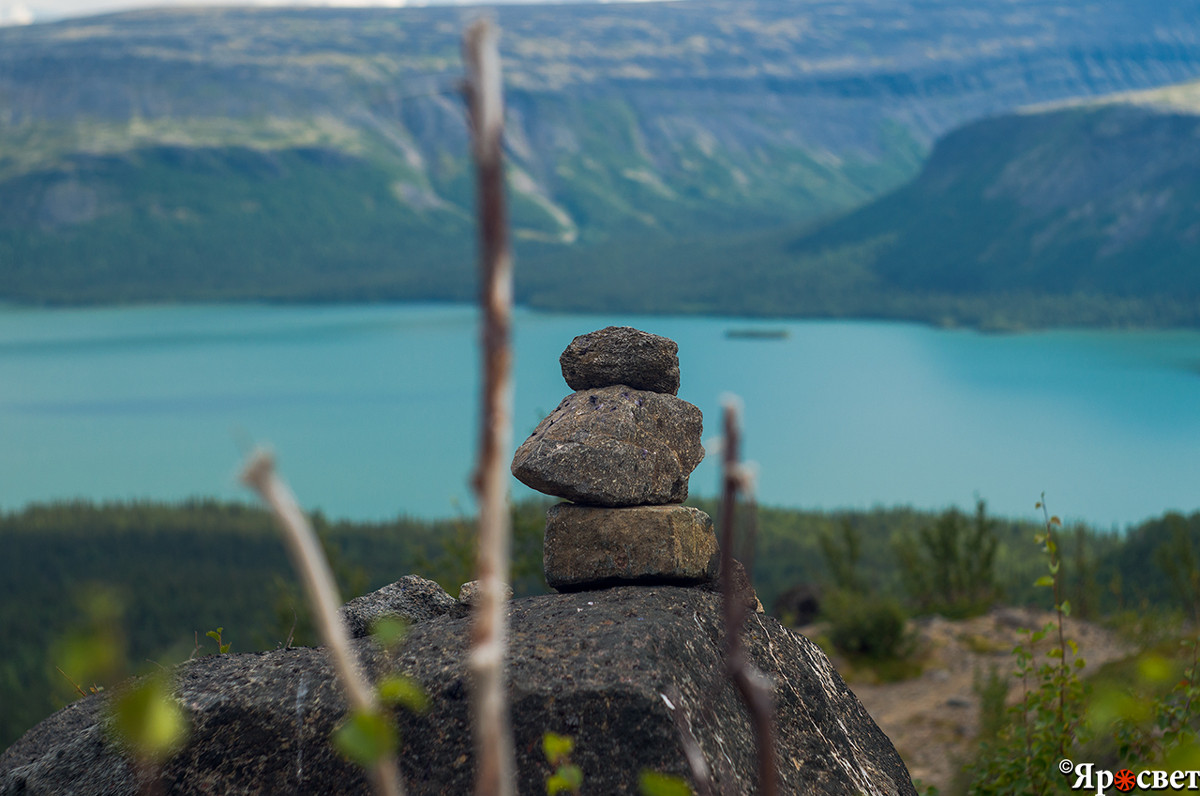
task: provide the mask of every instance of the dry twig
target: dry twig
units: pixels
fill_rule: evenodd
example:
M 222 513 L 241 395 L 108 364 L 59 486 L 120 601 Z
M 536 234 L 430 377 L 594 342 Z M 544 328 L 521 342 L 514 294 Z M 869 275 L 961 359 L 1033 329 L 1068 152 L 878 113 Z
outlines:
M 734 593 L 733 572 L 733 553 L 735 508 L 743 477 L 738 461 L 740 438 L 738 412 L 735 402 L 729 401 L 724 405 L 722 450 L 723 458 L 723 488 L 721 506 L 721 586 L 725 627 L 725 666 L 727 675 L 737 688 L 750 713 L 757 748 L 759 793 L 769 796 L 777 795 L 777 766 L 773 727 L 774 710 L 771 683 L 752 664 L 742 643 L 741 636 L 746 610 L 743 600 Z
M 275 474 L 272 456 L 261 450 L 252 454 L 241 475 L 243 483 L 255 490 L 269 507 L 276 522 L 282 532 L 287 550 L 313 608 L 317 628 L 344 689 L 351 709 L 356 712 L 376 712 L 379 706 L 373 690 L 359 670 L 351 649 L 348 634 L 337 613 L 340 604 L 334 579 L 316 536 L 287 485 Z M 403 796 L 404 791 L 395 761 L 388 757 L 376 762 L 370 772 L 377 792 L 390 796 Z
M 479 796 L 512 796 L 514 789 L 514 754 L 505 690 L 503 661 L 507 642 L 505 591 L 509 574 L 510 518 L 507 505 L 508 467 L 505 460 L 511 438 L 511 347 L 512 264 L 508 241 L 502 149 L 503 113 L 500 65 L 496 29 L 487 19 L 473 23 L 463 38 L 463 54 L 468 73 L 466 89 L 477 178 L 477 201 L 480 235 L 480 299 L 482 310 L 483 387 L 479 457 L 474 481 L 479 507 L 478 578 L 481 588 L 472 626 L 471 668 L 473 672 L 472 711 L 477 759 L 475 793 Z

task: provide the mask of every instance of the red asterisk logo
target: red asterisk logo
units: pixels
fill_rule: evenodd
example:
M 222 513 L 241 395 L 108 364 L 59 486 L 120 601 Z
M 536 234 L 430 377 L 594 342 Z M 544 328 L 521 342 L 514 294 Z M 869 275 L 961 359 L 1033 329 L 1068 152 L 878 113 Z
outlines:
M 1134 774 L 1128 769 L 1122 769 L 1114 774 L 1114 784 L 1118 791 L 1126 792 L 1132 789 L 1136 782 Z

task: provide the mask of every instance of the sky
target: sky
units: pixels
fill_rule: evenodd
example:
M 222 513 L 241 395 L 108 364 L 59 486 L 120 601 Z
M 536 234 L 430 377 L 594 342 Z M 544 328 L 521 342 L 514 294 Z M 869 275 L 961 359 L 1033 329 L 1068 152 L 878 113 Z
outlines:
M 454 5 L 501 4 L 523 2 L 559 2 L 563 0 L 0 0 L 0 26 L 28 24 L 70 17 L 78 17 L 123 10 L 160 6 L 235 5 L 290 5 L 353 6 L 399 7 L 410 5 Z

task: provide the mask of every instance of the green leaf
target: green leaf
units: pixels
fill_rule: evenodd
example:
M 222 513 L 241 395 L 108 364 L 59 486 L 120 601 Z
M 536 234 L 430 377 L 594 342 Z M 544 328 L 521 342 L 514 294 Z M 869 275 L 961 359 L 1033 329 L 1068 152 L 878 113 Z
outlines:
M 570 737 L 560 735 L 553 732 L 548 731 L 543 735 L 542 744 L 543 752 L 546 759 L 551 765 L 557 765 L 570 755 L 574 748 L 573 741 Z
M 1071 606 L 1069 600 L 1064 599 L 1060 605 L 1060 609 L 1065 616 L 1069 617 L 1071 614 Z
M 140 759 L 161 762 L 182 745 L 188 733 L 188 725 L 182 708 L 172 695 L 166 675 L 157 675 L 145 679 L 117 695 L 112 702 L 112 727 L 117 736 Z
M 223 643 L 223 627 L 218 627 L 215 631 L 211 630 L 206 632 L 206 636 L 214 640 L 217 644 L 219 653 L 224 655 L 230 651 L 232 644 L 231 642 Z
M 401 643 L 408 633 L 408 623 L 399 617 L 387 616 L 378 620 L 372 625 L 371 634 L 378 643 L 386 649 L 394 648 Z
M 546 786 L 547 796 L 554 796 L 559 793 L 578 793 L 582 786 L 583 778 L 582 771 L 578 766 L 572 764 L 559 767 L 557 771 L 547 779 Z
M 400 705 L 415 713 L 421 714 L 428 710 L 430 702 L 428 695 L 416 680 L 400 675 L 386 677 L 381 680 L 378 686 L 378 690 L 381 701 L 389 705 Z
M 1096 731 L 1107 732 L 1117 721 L 1125 721 L 1137 724 L 1143 724 L 1153 719 L 1153 709 L 1148 701 L 1123 692 L 1112 686 L 1108 686 L 1099 691 L 1088 705 L 1086 719 L 1090 726 Z
M 1043 575 L 1036 580 L 1033 585 L 1036 587 L 1044 587 L 1053 586 L 1054 581 L 1052 576 L 1048 575 Z
M 679 777 L 663 774 L 648 770 L 642 770 L 639 774 L 639 791 L 641 796 L 692 796 L 693 792 L 690 786 L 685 780 Z
M 1060 569 L 1060 562 L 1056 561 L 1052 561 L 1048 566 L 1048 570 L 1053 574 L 1057 574 Z
M 57 645 L 54 654 L 55 659 L 61 662 L 60 667 L 72 682 L 83 683 L 90 681 L 113 681 L 120 677 L 124 667 L 124 652 L 116 638 L 98 633 L 80 633 L 71 635 Z
M 1174 679 L 1175 675 L 1174 668 L 1169 660 L 1158 655 L 1149 654 L 1138 661 L 1138 671 L 1140 679 L 1145 682 L 1159 684 L 1166 683 Z
M 387 715 L 377 712 L 361 711 L 351 715 L 349 719 L 334 731 L 332 739 L 335 747 L 343 756 L 364 767 L 369 767 L 395 752 L 398 747 L 398 736 Z

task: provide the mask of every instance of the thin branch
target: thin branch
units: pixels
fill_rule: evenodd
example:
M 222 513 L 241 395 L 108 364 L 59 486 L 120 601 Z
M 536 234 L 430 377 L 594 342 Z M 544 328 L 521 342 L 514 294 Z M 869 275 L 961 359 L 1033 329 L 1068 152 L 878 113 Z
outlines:
M 507 500 L 509 470 L 506 459 L 511 442 L 511 344 L 512 262 L 509 248 L 502 153 L 503 105 L 497 29 L 486 18 L 473 23 L 463 37 L 463 55 L 468 73 L 465 87 L 476 167 L 480 249 L 480 301 L 483 314 L 482 334 L 483 386 L 478 466 L 473 479 L 479 507 L 479 533 L 477 568 L 480 591 L 473 618 L 470 663 L 474 676 L 471 705 L 477 758 L 475 796 L 511 796 L 514 792 L 514 753 L 504 680 L 504 657 L 507 641 L 506 604 L 511 532 Z
M 724 428 L 722 448 L 723 460 L 723 489 L 721 507 L 721 570 L 720 574 L 725 626 L 725 662 L 726 674 L 736 687 L 750 714 L 757 749 L 759 793 L 769 796 L 777 796 L 777 766 L 773 727 L 774 709 L 771 682 L 752 665 L 742 643 L 741 634 L 747 608 L 735 593 L 733 578 L 733 557 L 735 505 L 743 479 L 738 460 L 740 441 L 738 410 L 735 401 L 726 401 L 724 408 L 723 420 Z
M 1061 681 L 1057 688 L 1058 694 L 1057 717 L 1059 726 L 1065 729 L 1059 736 L 1059 754 L 1066 756 L 1065 694 L 1065 682 L 1068 672 L 1066 653 L 1067 649 L 1064 636 L 1064 615 L 1060 590 L 1059 563 L 1057 552 L 1057 542 L 1054 538 L 1053 527 L 1059 518 L 1050 516 L 1045 500 L 1045 493 L 1042 492 L 1040 504 L 1044 515 L 1046 531 L 1046 545 L 1049 553 L 1053 576 L 1053 594 L 1060 654 L 1058 668 Z
M 318 631 L 329 653 L 352 710 L 356 712 L 377 712 L 378 704 L 373 690 L 359 670 L 353 655 L 348 634 L 338 615 L 339 600 L 334 579 L 316 536 L 287 485 L 275 474 L 272 456 L 261 450 L 252 454 L 241 475 L 242 482 L 256 491 L 268 506 L 283 535 L 287 550 L 312 605 Z M 371 773 L 377 791 L 388 796 L 403 796 L 404 791 L 395 761 L 385 757 L 372 766 Z
M 71 684 L 81 697 L 85 697 L 89 695 L 76 683 L 59 667 L 55 666 L 56 670 Z
M 757 469 L 754 462 L 745 462 L 738 465 L 739 485 L 743 501 L 740 512 L 742 518 L 741 525 L 742 529 L 739 559 L 743 566 L 748 581 L 753 587 L 756 559 L 757 537 L 758 530 L 756 489 Z

